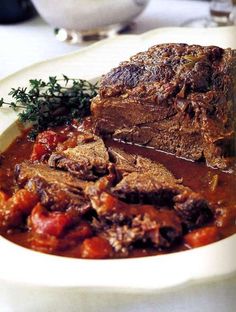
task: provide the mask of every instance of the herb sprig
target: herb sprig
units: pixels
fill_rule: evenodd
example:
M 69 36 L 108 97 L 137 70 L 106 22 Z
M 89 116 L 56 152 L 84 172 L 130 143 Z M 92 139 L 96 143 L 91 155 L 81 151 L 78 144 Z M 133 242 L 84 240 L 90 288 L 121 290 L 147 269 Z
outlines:
M 29 87 L 12 88 L 9 94 L 14 100 L 10 102 L 5 102 L 3 98 L 0 98 L 0 107 L 7 106 L 18 112 L 19 121 L 23 123 L 31 122 L 33 127 L 29 134 L 30 138 L 33 139 L 36 137 L 37 133 L 51 127 L 70 123 L 72 119 L 80 119 L 90 114 L 90 102 L 93 97 L 96 96 L 98 87 L 97 84 L 93 84 L 88 81 L 80 79 L 74 79 L 68 78 L 65 74 L 61 80 L 56 77 L 50 77 L 46 82 L 41 79 L 33 79 L 29 80 Z

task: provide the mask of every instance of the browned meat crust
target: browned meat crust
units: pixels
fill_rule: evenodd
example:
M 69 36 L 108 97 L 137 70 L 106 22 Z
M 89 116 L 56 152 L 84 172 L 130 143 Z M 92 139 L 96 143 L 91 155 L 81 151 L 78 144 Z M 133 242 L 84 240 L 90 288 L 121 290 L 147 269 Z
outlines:
M 126 62 L 121 63 L 119 67 L 112 70 L 102 78 L 99 94 L 92 102 L 92 112 L 95 130 L 102 135 L 110 135 L 114 138 L 139 144 L 150 146 L 194 161 L 204 157 L 209 165 L 224 169 L 228 167 L 227 156 L 231 154 L 235 136 L 235 117 L 233 113 L 235 109 L 236 87 L 236 50 L 224 49 L 214 46 L 204 47 L 196 45 L 176 44 L 163 44 L 151 47 L 148 51 L 139 53 L 132 57 Z

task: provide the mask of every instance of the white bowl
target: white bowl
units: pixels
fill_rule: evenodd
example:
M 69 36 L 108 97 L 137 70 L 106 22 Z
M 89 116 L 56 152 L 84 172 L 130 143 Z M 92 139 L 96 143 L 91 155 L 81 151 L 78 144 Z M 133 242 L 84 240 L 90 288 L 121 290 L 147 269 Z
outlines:
M 86 31 L 104 27 L 115 24 L 120 24 L 127 25 L 144 10 L 149 0 L 121 0 L 117 1 L 111 0 L 69 0 L 65 1 L 49 0 L 31 0 L 40 14 L 48 23 L 57 28 L 64 28 L 69 30 Z
M 4 312 L 59 311 L 87 311 L 91 312 L 134 311 L 192 311 L 234 311 L 236 279 L 236 234 L 225 239 L 207 246 L 187 251 L 165 255 L 142 258 L 115 260 L 90 260 L 66 258 L 43 254 L 23 248 L 0 237 L 0 310 Z M 235 47 L 236 43 L 229 40 L 231 33 L 236 28 L 226 28 L 222 29 L 204 31 L 204 38 L 202 31 L 198 36 L 198 30 L 171 29 L 154 31 L 141 36 L 126 36 L 101 42 L 79 52 L 34 65 L 6 78 L 0 82 L 2 96 L 6 98 L 11 87 L 25 86 L 30 78 L 45 78 L 63 73 L 70 77 L 79 76 L 86 79 L 95 79 L 131 55 L 156 43 L 171 41 L 193 42 L 205 44 L 207 35 L 209 44 L 217 44 L 223 47 L 231 46 Z M 12 141 L 19 133 L 16 114 L 7 109 L 0 109 L 0 151 L 4 151 Z

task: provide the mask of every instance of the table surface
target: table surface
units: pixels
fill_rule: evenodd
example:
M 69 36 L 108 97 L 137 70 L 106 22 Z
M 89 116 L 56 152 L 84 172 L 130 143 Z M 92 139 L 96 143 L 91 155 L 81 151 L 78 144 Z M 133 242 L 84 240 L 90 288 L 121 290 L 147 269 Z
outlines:
M 74 45 L 64 42 L 57 41 L 54 35 L 53 28 L 44 22 L 39 16 L 26 22 L 14 25 L 0 25 L 0 42 L 1 46 L 0 53 L 1 61 L 0 74 L 0 78 L 10 74 L 24 67 L 34 63 L 40 61 L 58 56 L 81 49 L 84 45 Z M 151 0 L 150 3 L 146 9 L 134 22 L 131 33 L 137 33 L 138 34 L 158 27 L 179 26 L 185 21 L 194 17 L 200 17 L 208 14 L 208 7 L 209 3 L 205 1 L 168 0 Z

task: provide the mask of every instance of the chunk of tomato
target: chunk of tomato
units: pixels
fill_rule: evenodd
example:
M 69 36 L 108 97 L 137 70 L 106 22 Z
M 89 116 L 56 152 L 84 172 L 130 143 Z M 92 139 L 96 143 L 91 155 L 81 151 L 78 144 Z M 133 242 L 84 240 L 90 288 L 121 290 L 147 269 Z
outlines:
M 57 133 L 54 131 L 49 130 L 41 133 L 37 136 L 36 142 L 33 147 L 33 151 L 31 156 L 31 160 L 34 161 L 40 161 L 44 155 L 46 155 L 55 149 L 58 144 L 59 143 L 63 142 L 68 138 L 64 135 L 59 133 Z
M 48 150 L 46 146 L 40 143 L 35 143 L 33 147 L 33 150 L 31 156 L 31 160 L 34 161 L 40 161 L 43 157 L 45 155 L 48 153 Z
M 70 216 L 65 212 L 49 212 L 39 203 L 33 208 L 29 221 L 29 223 L 32 228 L 36 233 L 41 234 L 48 235 L 52 235 L 56 237 L 59 237 L 69 225 L 70 225 L 72 221 L 72 217 Z

